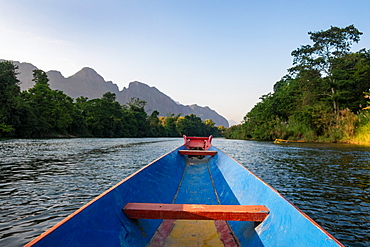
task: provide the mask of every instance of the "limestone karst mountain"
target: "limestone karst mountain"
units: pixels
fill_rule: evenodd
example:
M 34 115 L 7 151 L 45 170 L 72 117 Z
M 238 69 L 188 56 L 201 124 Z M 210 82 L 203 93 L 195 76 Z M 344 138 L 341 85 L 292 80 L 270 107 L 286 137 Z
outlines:
M 205 107 L 195 105 L 184 105 L 177 103 L 168 96 L 156 88 L 137 81 L 129 83 L 129 87 L 119 90 L 118 86 L 111 81 L 105 81 L 104 78 L 91 68 L 85 67 L 72 76 L 65 78 L 59 71 L 53 70 L 46 72 L 49 79 L 50 87 L 55 90 L 57 89 L 62 91 L 73 98 L 84 96 L 90 99 L 99 98 L 106 92 L 111 92 L 116 94 L 118 103 L 125 104 L 130 101 L 131 98 L 138 98 L 147 102 L 145 108 L 149 115 L 154 109 L 159 112 L 161 116 L 166 116 L 169 114 L 179 114 L 184 115 L 195 114 L 203 120 L 207 119 L 211 119 L 215 122 L 217 126 L 221 125 L 228 127 L 229 125 L 227 120 L 216 112 L 207 106 Z M 21 82 L 21 89 L 26 90 L 34 85 L 32 72 L 37 67 L 29 63 L 22 63 L 15 61 L 12 62 L 18 66 L 18 78 Z
M 161 114 L 159 115 L 165 116 L 169 113 L 173 113 L 177 114 L 180 113 L 183 115 L 195 114 L 203 120 L 208 119 L 212 119 L 218 126 L 221 125 L 228 127 L 228 121 L 223 117 L 213 110 L 207 106 L 205 107 L 199 106 L 195 104 L 191 105 L 184 105 L 176 103 L 174 100 L 154 87 L 150 87 L 143 83 L 135 81 L 130 83 L 128 88 L 124 88 L 120 96 L 121 98 L 117 97 L 119 102 L 127 102 L 134 97 L 139 98 L 147 102 L 146 110 L 150 112 L 156 110 Z

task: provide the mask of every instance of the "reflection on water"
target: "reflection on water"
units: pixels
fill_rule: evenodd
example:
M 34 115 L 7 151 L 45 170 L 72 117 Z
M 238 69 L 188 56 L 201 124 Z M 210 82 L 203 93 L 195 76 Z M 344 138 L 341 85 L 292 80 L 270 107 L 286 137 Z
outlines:
M 179 138 L 145 138 L 141 139 L 63 139 L 41 140 L 0 140 L 0 246 L 21 246 L 40 234 L 83 205 L 130 174 L 157 158 L 181 145 L 183 141 Z M 300 143 L 279 145 L 268 142 L 258 142 L 218 139 L 214 139 L 214 145 L 223 150 L 276 189 L 347 246 L 370 246 L 370 148 L 352 145 L 314 144 Z

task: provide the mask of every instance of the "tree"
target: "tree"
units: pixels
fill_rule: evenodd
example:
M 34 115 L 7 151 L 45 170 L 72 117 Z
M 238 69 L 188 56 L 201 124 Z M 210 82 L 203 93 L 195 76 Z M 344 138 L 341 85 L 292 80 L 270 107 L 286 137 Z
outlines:
M 274 93 L 270 99 L 271 101 L 271 110 L 269 114 L 278 116 L 282 121 L 287 121 L 292 111 L 296 110 L 298 99 L 302 97 L 302 91 L 299 87 L 299 81 L 288 77 L 282 79 L 274 85 Z
M 146 113 L 144 108 L 146 104 L 146 102 L 141 100 L 138 98 L 131 98 L 131 100 L 126 104 L 130 107 L 128 108 L 129 112 L 129 116 L 130 115 L 128 120 L 132 130 L 134 137 L 143 137 L 148 135 L 148 130 L 149 128 L 147 120 L 147 113 Z
M 83 96 L 81 96 L 76 99 L 74 104 L 75 108 L 73 112 L 73 121 L 70 126 L 70 132 L 75 135 L 80 136 L 90 136 L 91 134 L 88 130 L 86 123 L 86 116 L 85 111 L 87 104 L 88 98 Z
M 112 103 L 116 101 L 116 94 L 114 93 L 109 92 L 105 93 L 102 97 L 102 99 L 108 102 Z
M 52 91 L 49 86 L 47 76 L 45 72 L 41 70 L 33 70 L 33 81 L 35 81 L 34 86 L 27 91 L 22 94 L 23 98 L 29 105 L 37 117 L 38 123 L 34 127 L 36 131 L 42 136 L 49 135 L 53 127 L 52 124 L 52 112 L 54 107 L 52 99 Z
M 145 113 L 144 107 L 145 109 L 146 101 L 141 100 L 138 98 L 131 98 L 129 102 L 126 104 L 128 105 L 130 110 L 140 112 L 144 111 Z
M 370 51 L 361 50 L 360 52 L 352 53 L 346 55 L 340 58 L 333 60 L 332 67 L 332 77 L 336 84 L 336 100 L 338 103 L 338 108 L 343 109 L 347 108 L 354 112 L 358 112 L 362 107 L 362 106 L 366 104 L 366 100 L 362 96 L 364 92 L 370 89 Z
M 337 91 L 338 86 L 337 82 L 333 76 L 333 64 L 334 60 L 341 58 L 349 54 L 353 43 L 358 43 L 362 34 L 359 30 L 352 25 L 345 28 L 332 27 L 325 31 L 313 32 L 309 32 L 310 38 L 313 42 L 313 45 L 305 45 L 295 50 L 291 53 L 294 58 L 293 61 L 293 67 L 289 69 L 291 75 L 296 75 L 300 72 L 306 70 L 313 70 L 318 71 L 325 80 L 327 87 L 326 95 L 330 97 L 333 105 L 333 109 L 335 113 L 339 112 L 338 92 Z
M 53 122 L 52 126 L 54 127 L 57 132 L 62 133 L 66 132 L 69 128 L 73 121 L 73 116 L 77 116 L 75 114 L 75 106 L 73 103 L 73 99 L 62 92 L 63 91 L 57 90 L 52 90 L 52 96 L 53 106 L 54 108 L 52 112 L 53 118 Z
M 17 111 L 20 107 L 21 102 L 20 93 L 19 81 L 16 76 L 16 71 L 17 67 L 8 61 L 3 61 L 5 62 L 0 62 L 0 137 L 6 133 L 14 132 L 15 128 L 19 125 L 19 116 Z
M 342 136 L 352 136 L 357 116 L 353 113 L 358 113 L 367 102 L 362 96 L 363 92 L 370 92 L 370 52 L 364 49 L 357 52 L 351 52 L 351 45 L 358 42 L 362 34 L 352 25 L 345 28 L 332 27 L 325 31 L 309 32 L 313 45 L 304 45 L 292 52 L 294 66 L 289 69 L 289 73 L 274 85 L 274 92 L 262 96 L 260 100 L 244 118 L 244 123 L 229 129 L 225 133 L 226 137 L 239 138 L 252 138 L 262 140 L 270 140 L 276 138 L 294 138 L 303 131 L 306 140 L 315 140 L 320 139 L 335 141 L 341 140 Z
M 149 126 L 148 135 L 148 136 L 155 137 L 167 136 L 164 126 L 160 123 L 160 121 L 158 117 L 159 113 L 157 110 L 154 110 L 148 118 L 147 121 Z
M 177 122 L 181 114 L 178 114 L 176 115 L 172 113 L 173 114 L 170 114 L 163 120 L 164 124 L 165 132 L 166 130 L 166 135 L 170 137 L 176 137 L 181 136 L 178 131 L 177 128 Z
M 48 136 L 56 134 L 65 134 L 73 121 L 73 116 L 75 109 L 72 98 L 66 95 L 61 90 L 52 90 L 48 83 L 48 78 L 45 72 L 41 70 L 33 70 L 33 81 L 35 81 L 35 85 L 26 92 L 23 92 L 22 95 L 28 108 L 37 119 L 33 122 L 34 132 L 39 136 Z
M 201 118 L 197 117 L 195 114 L 191 114 L 184 117 L 179 118 L 177 124 L 177 128 L 178 132 L 182 135 L 193 136 L 205 136 L 205 126 L 202 122 Z
M 100 137 L 122 137 L 129 134 L 125 130 L 127 126 L 126 125 L 124 113 L 122 106 L 116 101 L 116 94 L 108 92 L 103 95 L 101 99 L 95 99 L 87 101 L 87 98 L 79 97 L 77 101 L 80 110 L 85 117 L 88 130 L 93 136 Z
M 276 120 L 276 116 L 274 107 L 272 106 L 274 102 L 273 94 L 269 93 L 260 97 L 261 101 L 255 105 L 252 109 L 244 118 L 244 122 L 240 127 L 244 129 L 243 134 L 245 135 L 244 138 L 251 137 L 258 140 L 268 140 L 272 139 L 271 134 L 274 128 Z
M 219 129 L 215 126 L 215 122 L 214 121 L 210 119 L 206 119 L 204 122 L 205 128 L 204 126 L 205 132 L 205 136 L 209 136 L 211 135 L 217 137 L 215 136 L 220 136 L 221 134 Z

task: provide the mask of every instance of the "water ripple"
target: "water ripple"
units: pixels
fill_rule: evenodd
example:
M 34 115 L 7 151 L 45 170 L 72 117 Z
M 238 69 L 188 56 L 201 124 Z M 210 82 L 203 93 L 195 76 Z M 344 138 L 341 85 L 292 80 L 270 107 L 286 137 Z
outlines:
M 297 143 L 277 145 L 272 143 L 231 140 L 220 140 L 215 141 L 215 146 L 224 150 L 266 182 L 272 186 L 343 243 L 347 246 L 370 246 L 370 148 L 361 146 L 341 144 L 321 144 Z
M 117 183 L 130 174 L 162 155 L 181 145 L 182 139 L 156 138 L 143 138 L 141 139 L 64 139 L 42 140 L 6 140 L 0 141 L 0 246 L 22 246 L 79 208 L 104 191 Z
M 150 162 L 182 144 L 181 138 L 103 139 L 89 139 L 15 140 L 0 140 L 0 246 L 22 246 L 79 208 L 104 191 Z M 370 148 L 352 145 L 310 144 L 305 143 L 276 145 L 269 142 L 260 142 L 214 139 L 214 145 L 223 150 L 276 189 L 347 246 L 370 246 Z

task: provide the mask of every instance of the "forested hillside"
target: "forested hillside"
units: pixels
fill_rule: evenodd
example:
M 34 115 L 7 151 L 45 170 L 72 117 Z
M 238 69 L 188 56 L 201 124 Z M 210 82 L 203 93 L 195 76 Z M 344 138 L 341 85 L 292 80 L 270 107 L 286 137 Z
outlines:
M 69 137 L 73 136 L 92 137 L 177 137 L 183 135 L 207 136 L 212 135 L 217 136 L 221 135 L 222 127 L 217 128 L 212 120 L 203 121 L 194 114 L 182 117 L 178 114 L 166 117 L 158 117 L 159 112 L 154 110 L 149 117 L 144 109 L 146 102 L 134 97 L 127 105 L 121 105 L 116 100 L 116 94 L 109 92 L 104 94 L 101 98 L 89 100 L 85 97 L 80 97 L 74 100 L 59 90 L 51 90 L 47 74 L 41 70 L 33 70 L 33 76 L 34 86 L 25 91 L 20 90 L 20 82 L 16 75 L 16 67 L 12 62 L 4 61 L 0 64 L 0 137 L 19 137 L 23 138 L 46 137 Z
M 255 105 L 251 111 L 245 116 L 242 124 L 229 128 L 225 133 L 227 138 L 264 140 L 285 139 L 297 139 L 298 136 L 307 141 L 328 141 L 332 142 L 341 141 L 357 143 L 370 143 L 370 113 L 368 107 L 370 84 L 370 51 L 365 49 L 355 52 L 351 51 L 352 45 L 359 42 L 362 34 L 358 29 L 351 25 L 344 28 L 332 27 L 328 30 L 308 33 L 313 44 L 301 46 L 292 52 L 293 60 L 293 66 L 288 69 L 288 74 L 274 85 L 273 92 L 260 97 L 261 101 Z
M 60 71 L 54 70 L 47 71 L 46 74 L 48 76 L 50 88 L 54 90 L 61 90 L 65 94 L 75 99 L 82 96 L 92 99 L 100 98 L 105 92 L 110 92 L 116 94 L 116 99 L 120 104 L 124 105 L 130 102 L 131 98 L 137 98 L 146 101 L 145 110 L 149 115 L 155 110 L 159 112 L 159 116 L 166 116 L 173 113 L 183 116 L 193 114 L 197 115 L 204 121 L 207 119 L 211 119 L 215 122 L 216 126 L 221 126 L 229 127 L 228 121 L 222 116 L 215 111 L 206 106 L 199 106 L 195 104 L 191 105 L 184 105 L 177 102 L 154 86 L 151 87 L 144 83 L 138 81 L 130 82 L 127 88 L 125 87 L 120 91 L 118 85 L 111 81 L 107 81 L 98 73 L 93 68 L 85 67 L 70 77 L 64 77 Z M 20 85 L 21 91 L 27 90 L 34 86 L 33 75 L 33 71 L 39 69 L 31 63 L 12 61 L 17 68 L 17 78 L 21 83 Z M 0 58 L 0 62 L 5 61 Z

